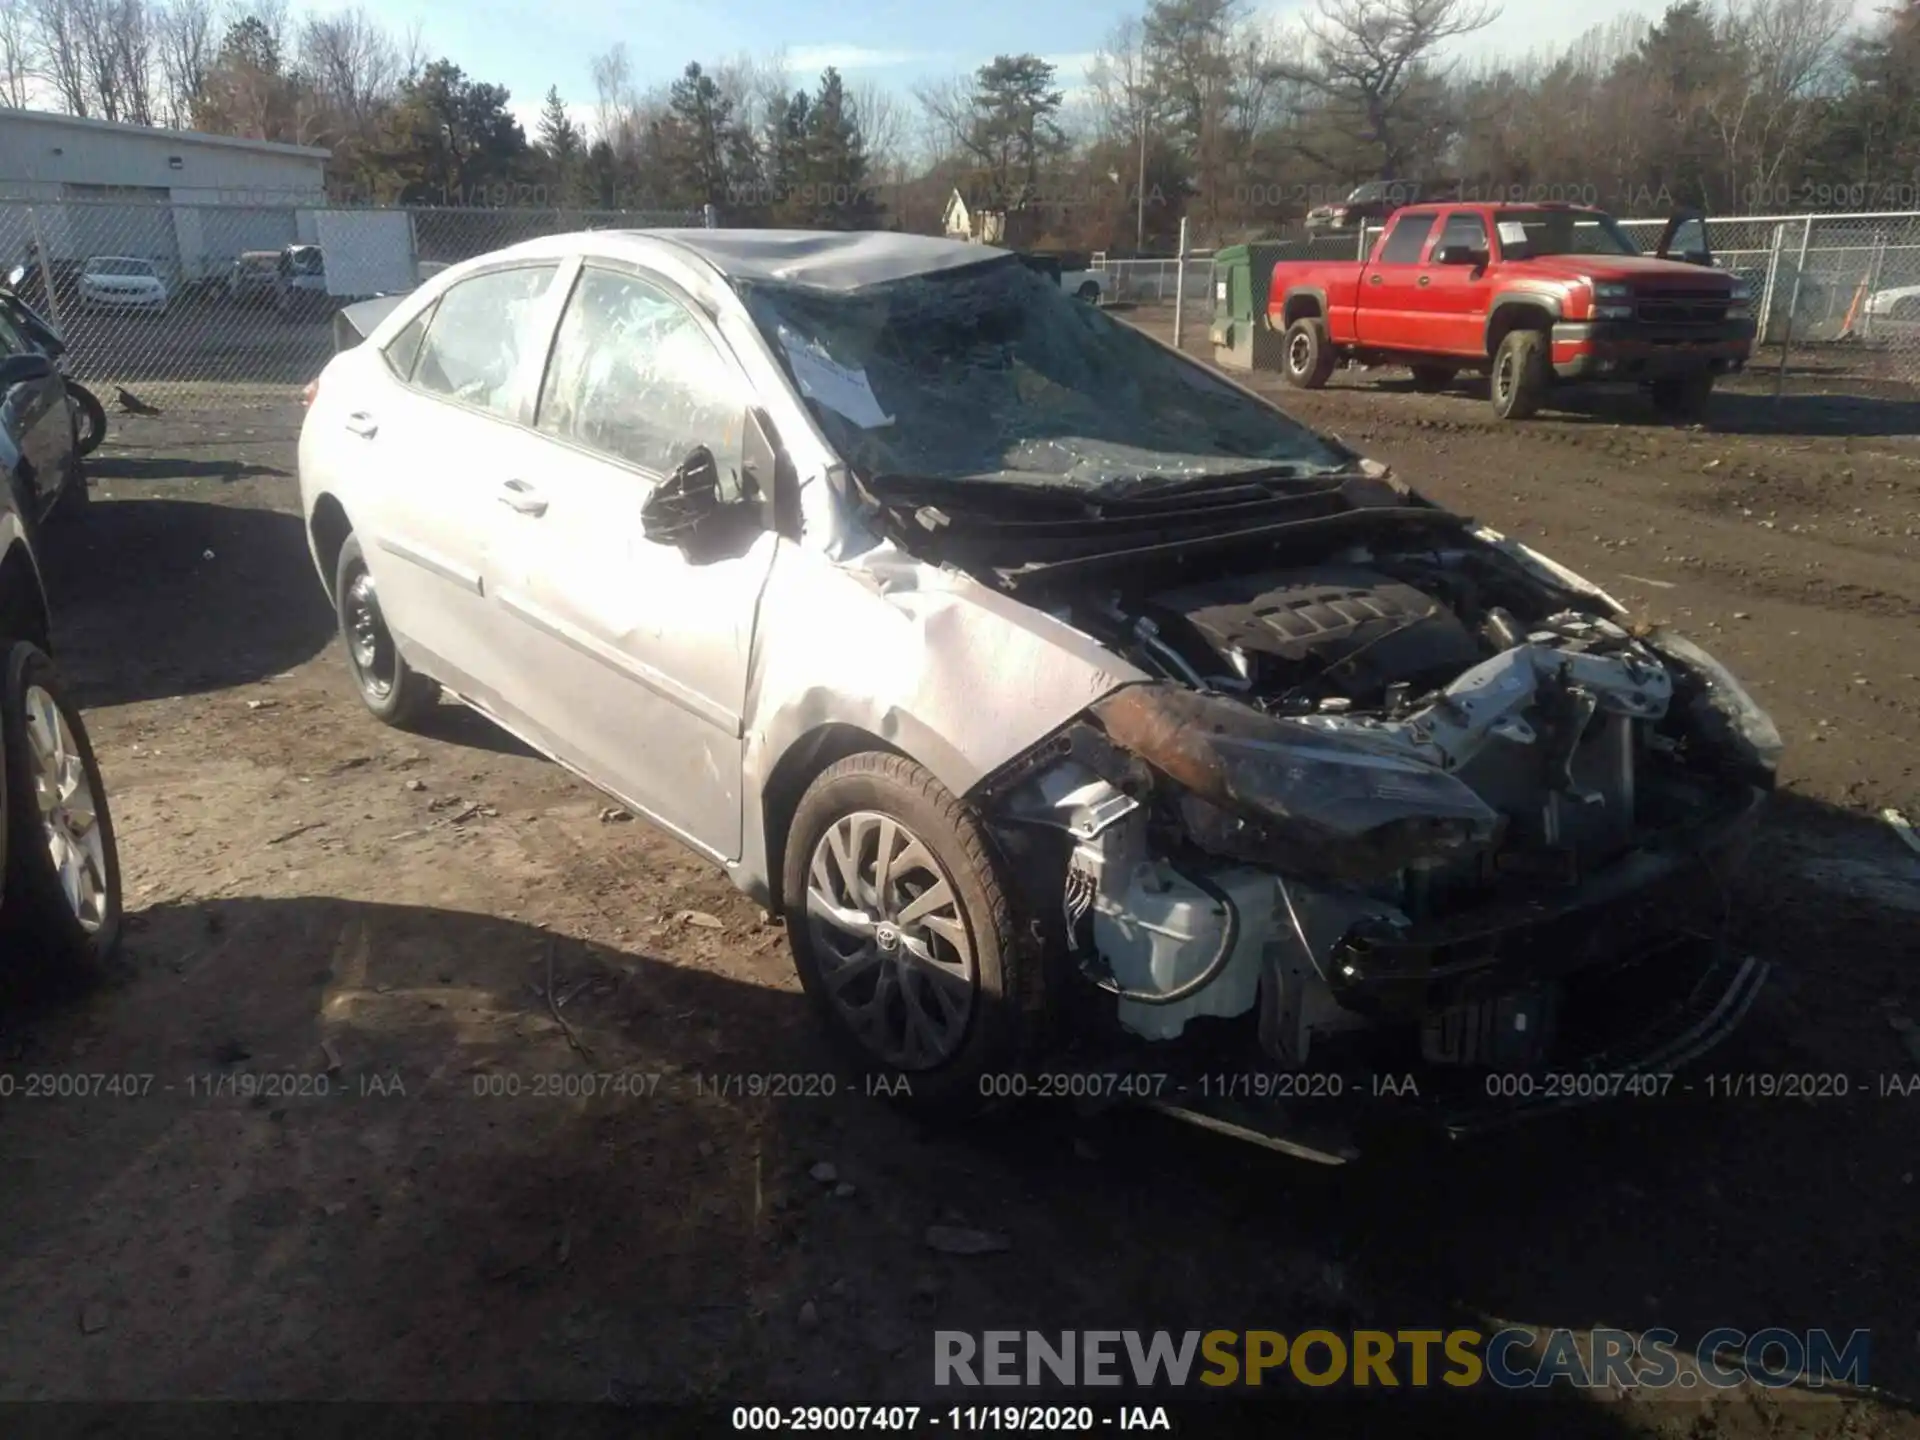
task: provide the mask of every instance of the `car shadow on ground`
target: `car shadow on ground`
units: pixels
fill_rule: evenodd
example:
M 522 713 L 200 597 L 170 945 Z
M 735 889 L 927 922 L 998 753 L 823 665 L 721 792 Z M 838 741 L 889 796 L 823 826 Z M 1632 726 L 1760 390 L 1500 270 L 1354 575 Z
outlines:
M 53 1106 L 0 1107 L 1 1271 L 16 1314 L 86 1316 L 0 1334 L 0 1397 L 90 1393 L 238 1398 L 601 1399 L 672 1405 L 760 1396 L 833 1402 L 1000 1403 L 1005 1394 L 931 1390 L 935 1329 L 1389 1327 L 1446 1323 L 1475 1300 L 1375 1288 L 1368 1246 L 1335 1256 L 1298 1207 L 1328 1193 L 1324 1179 L 1262 1153 L 1132 1115 L 1088 1131 L 1057 1109 L 1019 1110 L 967 1129 L 928 1129 L 837 1074 L 801 995 L 479 914 L 317 897 L 172 903 L 142 911 L 110 980 L 84 1002 L 7 1018 L 4 1073 L 66 1069 L 153 1077 L 142 1099 L 88 1111 L 88 1144 L 66 1143 L 72 1112 Z M 1395 1230 L 1443 1244 L 1484 1217 L 1426 1206 L 1409 1217 L 1401 1178 Z M 1556 1435 L 1633 1434 L 1618 1413 L 1558 1396 Z M 936 1223 L 1005 1235 L 1006 1254 L 932 1254 L 924 1232 Z M 1476 1418 L 1476 1434 L 1534 1434 L 1540 1417 L 1504 1398 Z M 1226 1416 L 1194 1388 L 1153 1396 L 1187 1420 Z M 1317 1405 L 1315 1433 L 1364 1434 L 1338 1398 Z M 1268 1384 L 1265 1396 L 1300 1401 L 1302 1387 Z
M 1873 1331 L 1872 1381 L 1897 1392 L 1919 1389 L 1902 1281 L 1920 1262 L 1911 1204 L 1919 1100 L 1868 1094 L 1874 1073 L 1920 1075 L 1865 997 L 1898 980 L 1898 919 L 1795 878 L 1794 856 L 1769 839 L 1738 901 L 1742 934 L 1787 973 L 1711 1069 L 1728 1075 L 1850 1073 L 1852 1094 L 1813 1100 L 1713 1093 L 1695 1073 L 1658 1099 L 1624 1099 L 1459 1145 L 1414 1145 L 1324 1170 L 1124 1108 L 1093 1118 L 1033 1103 L 966 1128 L 929 1129 L 868 1093 L 835 1069 L 804 998 L 790 989 L 480 914 L 325 897 L 219 900 L 158 906 L 137 915 L 124 962 L 88 1001 L 10 1023 L 9 1068 L 156 1075 L 150 1102 L 88 1111 L 88 1144 L 64 1144 L 69 1109 L 15 1105 L 0 1113 L 0 1201 L 9 1217 L 0 1267 L 19 1314 L 73 1299 L 60 1255 L 101 1255 L 82 1288 L 116 1317 L 104 1345 L 74 1330 L 49 1341 L 53 1389 L 89 1354 L 137 1392 L 524 1399 L 598 1395 L 610 1384 L 659 1402 L 744 1393 L 924 1401 L 935 1328 L 1161 1329 L 1667 1326 L 1687 1345 L 1715 1326 Z M 1005 1234 L 1008 1253 L 959 1259 L 929 1254 L 922 1235 L 935 1222 Z M 235 1095 L 242 1074 L 325 1077 L 329 1095 Z M 209 1349 L 166 1342 L 189 1294 L 207 1332 L 247 1338 Z M 1629 1433 L 1608 1406 L 1555 1433 Z M 1869 844 L 1849 816 L 1825 815 L 1834 835 Z M 138 1230 L 131 1246 L 102 1215 Z
M 259 476 L 283 477 L 290 473 L 277 467 L 231 460 L 215 461 L 199 461 L 174 458 L 140 458 L 129 456 L 110 455 L 87 461 L 88 478 L 95 483 L 121 481 L 172 481 L 211 478 L 229 482 Z
M 1920 437 L 1920 399 L 1830 394 L 1792 393 L 1781 395 L 1723 387 L 1715 392 L 1704 428 L 1727 434 L 1893 438 Z M 1573 387 L 1554 391 L 1539 418 L 1576 425 L 1659 427 L 1676 423 L 1663 420 L 1645 395 L 1627 391 Z M 1484 380 L 1462 380 L 1439 394 L 1485 407 L 1488 401 Z M 1375 382 L 1371 387 L 1386 392 L 1411 395 L 1420 393 L 1409 378 Z M 1480 416 L 1489 427 L 1501 424 L 1488 408 Z
M 42 558 L 53 602 L 56 656 L 75 683 L 82 706 L 112 705 L 209 691 L 271 678 L 311 658 L 333 639 L 334 620 L 319 583 L 288 584 L 288 576 L 313 574 L 300 517 L 268 510 L 175 499 L 97 504 L 79 526 L 47 526 Z

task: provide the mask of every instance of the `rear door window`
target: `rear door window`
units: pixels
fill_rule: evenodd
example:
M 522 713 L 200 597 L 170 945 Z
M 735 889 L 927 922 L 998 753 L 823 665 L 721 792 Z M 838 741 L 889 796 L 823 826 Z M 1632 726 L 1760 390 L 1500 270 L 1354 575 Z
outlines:
M 442 295 L 430 320 L 410 378 L 419 389 L 507 418 L 518 418 L 519 396 L 515 383 L 527 354 L 548 339 L 544 329 L 535 332 L 542 301 L 557 272 L 557 263 L 487 272 L 455 284 Z

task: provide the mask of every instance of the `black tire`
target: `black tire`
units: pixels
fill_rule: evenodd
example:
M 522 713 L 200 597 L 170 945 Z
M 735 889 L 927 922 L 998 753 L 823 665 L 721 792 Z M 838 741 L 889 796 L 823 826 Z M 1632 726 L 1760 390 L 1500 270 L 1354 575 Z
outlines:
M 1100 286 L 1095 281 L 1087 281 L 1082 283 L 1075 293 L 1078 299 L 1089 304 L 1098 304 L 1101 298 Z
M 66 387 L 76 418 L 76 443 L 79 453 L 83 456 L 93 453 L 103 441 L 107 430 L 107 418 L 104 406 L 97 396 L 83 385 L 68 379 Z
M 1716 377 L 1706 371 L 1688 375 L 1663 378 L 1652 383 L 1651 392 L 1654 408 L 1663 418 L 1680 423 L 1691 423 L 1703 420 L 1709 410 Z
M 1533 416 L 1544 404 L 1552 379 L 1546 335 L 1535 330 L 1513 330 L 1505 336 L 1495 354 L 1490 381 L 1490 396 L 1495 413 L 1504 420 L 1521 420 Z
M 1335 368 L 1336 359 L 1323 321 L 1317 317 L 1304 317 L 1293 322 L 1285 332 L 1283 371 L 1286 381 L 1296 388 L 1315 390 L 1325 387 Z
M 789 941 L 801 981 L 829 1034 L 854 1070 L 893 1097 L 930 1116 L 961 1120 L 994 1107 L 994 1078 L 1019 1072 L 1044 1029 L 1047 1007 L 1042 957 L 1020 937 L 1017 911 L 987 835 L 971 811 L 925 770 L 902 756 L 869 751 L 841 760 L 820 774 L 800 799 L 785 843 L 782 896 Z M 935 884 L 912 890 L 912 875 L 948 881 L 955 910 L 973 950 L 970 1002 L 961 1021 L 946 1013 L 945 1041 L 911 1063 L 864 1036 L 838 1000 L 829 977 L 836 968 L 833 941 L 854 938 L 845 932 L 815 934 L 808 901 L 813 858 L 830 831 L 865 814 L 893 821 L 921 843 L 938 867 L 909 863 L 913 846 L 900 850 L 895 875 L 904 905 L 882 904 L 882 916 L 905 915 Z M 899 1013 L 903 1036 L 913 1029 L 908 1009 L 930 1012 L 937 983 L 910 954 L 911 926 L 903 922 L 890 945 L 880 934 L 854 958 L 860 968 L 840 980 L 838 990 L 886 1020 Z M 945 944 L 939 953 L 949 959 L 959 952 Z M 924 1000 L 911 1007 L 907 990 Z M 880 998 L 882 984 L 890 984 L 887 1001 Z
M 1412 367 L 1413 388 L 1420 393 L 1436 393 L 1444 391 L 1453 384 L 1457 374 L 1456 368 L 1446 366 L 1420 365 Z
M 0 742 L 4 747 L 7 842 L 3 897 L 0 901 L 0 953 L 9 957 L 3 978 L 10 989 L 75 990 L 94 979 L 119 946 L 122 928 L 121 876 L 107 794 L 84 723 L 69 699 L 50 658 L 30 643 L 18 640 L 7 648 L 0 683 Z M 41 759 L 50 740 L 68 757 L 60 766 L 61 802 L 74 798 L 83 779 L 92 803 L 77 811 L 60 802 L 53 813 L 68 854 L 76 858 L 75 878 L 85 877 L 84 905 L 70 898 L 50 844 Z M 67 730 L 63 737 L 49 720 L 48 709 Z
M 403 658 L 381 613 L 372 575 L 356 537 L 350 535 L 342 545 L 336 568 L 334 591 L 338 626 L 356 691 L 369 711 L 382 722 L 400 729 L 413 729 L 437 706 L 441 690 L 436 682 L 412 669 Z

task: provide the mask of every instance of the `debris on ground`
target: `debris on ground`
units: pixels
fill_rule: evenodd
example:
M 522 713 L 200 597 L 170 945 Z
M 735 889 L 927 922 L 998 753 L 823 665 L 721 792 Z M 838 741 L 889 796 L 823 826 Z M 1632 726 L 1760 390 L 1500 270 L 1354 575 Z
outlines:
M 809 1176 L 815 1181 L 824 1185 L 834 1184 L 838 1178 L 837 1168 L 829 1161 L 819 1161 L 809 1168 Z
M 632 821 L 634 817 L 631 812 L 621 807 L 608 807 L 601 810 L 599 817 L 602 824 L 624 823 Z
M 675 923 L 682 925 L 690 925 L 710 929 L 725 929 L 725 922 L 710 913 L 694 910 L 683 910 L 674 915 Z
M 958 1256 L 977 1256 L 1011 1250 L 1011 1241 L 1005 1236 L 986 1231 L 946 1225 L 934 1225 L 927 1228 L 925 1242 L 929 1248 L 939 1253 Z

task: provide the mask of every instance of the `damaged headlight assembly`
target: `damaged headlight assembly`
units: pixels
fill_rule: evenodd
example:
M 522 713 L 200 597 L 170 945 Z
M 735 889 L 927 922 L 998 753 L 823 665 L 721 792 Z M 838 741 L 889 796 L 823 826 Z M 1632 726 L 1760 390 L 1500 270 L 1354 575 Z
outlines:
M 1492 840 L 1501 817 L 1464 782 L 1424 763 L 1370 748 L 1352 737 L 1322 733 L 1283 718 L 1268 717 L 1234 701 L 1164 684 L 1131 686 L 1098 703 L 1091 712 L 1111 742 L 1181 787 L 1180 816 L 1199 847 L 1296 873 L 1353 883 L 1378 882 L 1413 864 L 1452 858 Z

